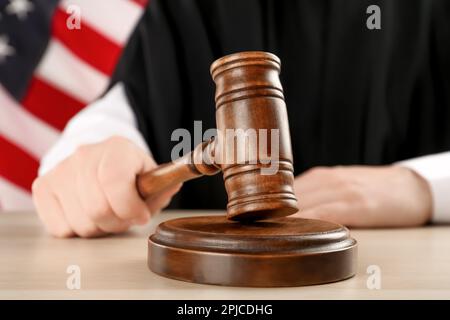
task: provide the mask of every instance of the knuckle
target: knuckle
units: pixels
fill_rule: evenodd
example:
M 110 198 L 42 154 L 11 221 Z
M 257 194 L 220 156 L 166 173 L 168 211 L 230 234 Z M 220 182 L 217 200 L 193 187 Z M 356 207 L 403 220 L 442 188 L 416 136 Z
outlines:
M 90 238 L 95 237 L 99 235 L 99 233 L 97 229 L 93 227 L 88 227 L 78 230 L 77 231 L 78 236 L 79 236 L 83 238 Z
M 116 229 L 111 231 L 111 233 L 112 233 L 116 234 L 125 232 L 130 229 L 130 225 L 128 224 L 124 224 L 122 225 Z
M 136 165 L 133 160 L 129 161 L 129 154 L 122 157 L 117 154 L 106 154 L 103 158 L 98 167 L 97 176 L 98 180 L 102 186 L 109 185 L 120 185 L 131 181 L 135 179 L 136 171 L 137 173 Z
M 121 136 L 119 136 L 115 135 L 110 137 L 105 141 L 107 145 L 114 146 L 115 146 L 119 144 L 124 144 L 128 145 L 130 143 L 128 139 Z
M 35 179 L 32 184 L 32 193 L 36 193 L 40 190 L 42 189 L 43 185 L 43 178 L 41 177 L 39 177 Z
M 33 181 L 32 188 L 32 198 L 35 205 L 36 210 L 40 213 L 40 206 L 37 205 L 40 203 L 44 200 L 49 189 L 48 184 L 43 177 L 39 177 Z
M 88 216 L 95 222 L 101 221 L 107 219 L 109 216 L 109 207 L 107 204 L 103 203 L 99 203 L 99 204 L 93 206 L 91 210 L 88 212 Z
M 72 157 L 76 160 L 81 161 L 85 159 L 89 156 L 91 148 L 90 146 L 86 145 L 82 145 L 78 147 L 77 148 L 74 153 L 74 157 Z
M 135 212 L 127 210 L 123 210 L 121 211 L 117 211 L 117 216 L 121 219 L 125 221 L 129 221 L 135 219 L 137 216 Z
M 58 226 L 60 227 L 49 228 L 49 233 L 55 237 L 58 238 L 68 238 L 73 236 L 73 232 L 70 228 L 62 226 Z
M 106 185 L 119 183 L 123 181 L 124 175 L 123 169 L 120 168 L 118 164 L 113 161 L 107 160 L 108 161 L 103 161 L 99 167 L 98 168 L 98 180 L 102 186 Z

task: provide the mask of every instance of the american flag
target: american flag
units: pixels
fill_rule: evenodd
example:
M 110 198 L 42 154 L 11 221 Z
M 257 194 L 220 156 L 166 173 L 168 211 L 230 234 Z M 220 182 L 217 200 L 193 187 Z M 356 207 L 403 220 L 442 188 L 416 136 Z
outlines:
M 123 48 L 147 4 L 146 0 L 0 0 L 0 208 L 4 210 L 18 210 L 32 207 L 30 192 L 32 183 L 37 174 L 39 160 L 58 138 L 68 120 L 101 94 L 105 90 Z M 76 21 L 82 22 L 77 29 Z

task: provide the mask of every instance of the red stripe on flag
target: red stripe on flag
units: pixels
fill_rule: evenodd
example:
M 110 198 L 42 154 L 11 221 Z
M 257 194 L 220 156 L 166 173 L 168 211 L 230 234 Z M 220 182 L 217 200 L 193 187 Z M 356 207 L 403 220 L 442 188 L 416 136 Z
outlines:
M 31 190 L 31 186 L 33 181 L 37 175 L 39 164 L 39 162 L 29 154 L 10 142 L 0 135 L 0 175 L 16 185 L 26 190 Z
M 146 7 L 147 3 L 148 5 L 149 0 L 130 0 L 135 3 L 136 3 L 141 6 L 144 7 Z
M 122 50 L 121 46 L 105 37 L 87 24 L 81 19 L 81 29 L 68 29 L 66 22 L 70 16 L 59 7 L 55 12 L 53 19 L 52 31 L 52 35 L 63 43 L 73 53 L 99 71 L 107 75 L 111 75 L 113 72 Z
M 28 111 L 57 129 L 62 130 L 68 121 L 85 106 L 85 104 L 57 89 L 40 79 L 33 77 L 30 83 L 27 94 L 21 103 Z

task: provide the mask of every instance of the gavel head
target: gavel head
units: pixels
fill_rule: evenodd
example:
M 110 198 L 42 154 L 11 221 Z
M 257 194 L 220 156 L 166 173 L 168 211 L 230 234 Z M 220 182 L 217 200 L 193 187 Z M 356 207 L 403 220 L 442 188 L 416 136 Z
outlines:
M 211 74 L 216 86 L 216 108 L 217 136 L 215 143 L 214 162 L 222 169 L 225 186 L 228 196 L 228 204 L 227 208 L 228 218 L 234 220 L 257 220 L 290 215 L 298 211 L 297 202 L 293 187 L 293 163 L 289 127 L 282 86 L 279 79 L 280 61 L 277 56 L 264 52 L 244 52 L 226 56 L 215 61 L 211 66 Z

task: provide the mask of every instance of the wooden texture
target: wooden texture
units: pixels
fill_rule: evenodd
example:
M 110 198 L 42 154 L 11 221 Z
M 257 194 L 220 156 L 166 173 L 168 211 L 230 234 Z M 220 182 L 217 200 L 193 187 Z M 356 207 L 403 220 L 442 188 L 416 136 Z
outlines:
M 186 181 L 205 175 L 213 175 L 220 171 L 220 168 L 213 164 L 210 152 L 203 152 L 208 151 L 214 146 L 213 141 L 209 142 L 205 142 L 199 145 L 190 153 L 172 162 L 163 164 L 148 172 L 139 175 L 136 179 L 136 186 L 138 191 L 142 198 L 148 198 L 157 193 L 169 187 L 177 184 Z M 204 155 L 209 159 L 203 159 Z M 202 161 L 197 160 L 202 159 Z
M 348 230 L 341 226 L 318 220 L 281 219 L 298 211 L 296 196 L 294 192 L 293 162 L 288 120 L 282 87 L 279 78 L 281 62 L 275 55 L 264 52 L 243 52 L 226 56 L 215 61 L 209 70 L 216 85 L 215 103 L 216 107 L 217 137 L 195 148 L 193 152 L 176 161 L 162 166 L 137 178 L 137 189 L 144 198 L 172 184 L 207 174 L 213 174 L 221 170 L 228 196 L 227 217 L 188 218 L 165 223 L 158 228 L 156 234 L 149 238 L 148 265 L 152 271 L 167 277 L 191 282 L 235 286 L 269 287 L 310 285 L 330 282 L 346 279 L 354 275 L 356 267 L 356 241 L 350 238 Z M 241 221 L 236 223 L 227 220 Z
M 180 280 L 201 283 L 234 286 L 267 287 L 298 286 L 325 283 L 346 279 L 354 275 L 356 268 L 356 241 L 350 237 L 347 228 L 333 223 L 316 220 L 293 218 L 284 218 L 246 223 L 229 221 L 225 216 L 203 216 L 170 220 L 160 225 L 154 235 L 150 237 L 148 263 L 151 270 L 161 275 Z
M 225 186 L 228 196 L 227 214 L 230 219 L 239 220 L 255 220 L 286 216 L 298 211 L 297 202 L 293 186 L 293 162 L 288 117 L 281 84 L 279 79 L 280 67 L 280 59 L 272 54 L 264 52 L 242 52 L 223 57 L 215 61 L 211 67 L 211 74 L 216 86 L 216 118 L 218 137 L 216 152 L 215 156 L 220 160 Z M 250 138 L 239 141 L 235 137 L 226 134 L 231 129 L 236 133 L 251 130 L 258 135 L 256 140 Z M 265 160 L 269 160 L 279 168 L 275 174 L 262 174 L 262 169 L 267 169 L 268 164 L 264 164 Z M 239 164 L 239 154 L 245 154 L 246 164 Z M 279 138 L 272 141 L 272 130 L 277 130 Z M 260 143 L 265 131 L 267 135 L 266 140 L 262 140 L 262 145 L 267 149 L 262 151 Z
M 224 57 L 214 62 L 211 67 L 211 74 L 216 84 L 216 109 L 217 139 L 202 144 L 189 154 L 171 163 L 164 164 L 156 169 L 137 177 L 137 188 L 142 197 L 146 198 L 168 186 L 204 175 L 212 175 L 222 170 L 228 198 L 227 213 L 229 220 L 258 220 L 291 215 L 298 211 L 297 202 L 293 187 L 293 164 L 289 127 L 282 86 L 279 79 L 280 61 L 275 55 L 264 52 L 243 52 Z M 273 172 L 269 172 L 270 167 L 275 168 Z M 271 174 L 263 174 L 262 169 Z
M 209 214 L 213 212 L 167 212 L 155 217 L 147 227 L 138 227 L 123 235 L 90 240 L 78 239 L 57 240 L 48 236 L 34 212 L 0 212 L 0 299 L 187 299 L 223 299 L 227 300 L 254 299 L 450 299 L 450 226 L 429 226 L 421 228 L 399 229 L 350 230 L 352 235 L 358 241 L 358 268 L 355 276 L 347 280 L 318 286 L 275 288 L 243 288 L 203 285 L 169 279 L 150 272 L 147 267 L 147 238 L 163 220 Z M 78 265 L 81 269 L 81 290 L 67 290 L 66 283 L 69 276 L 66 271 L 69 265 Z M 368 266 L 379 266 L 382 288 L 370 290 L 367 285 L 370 276 L 367 272 Z

